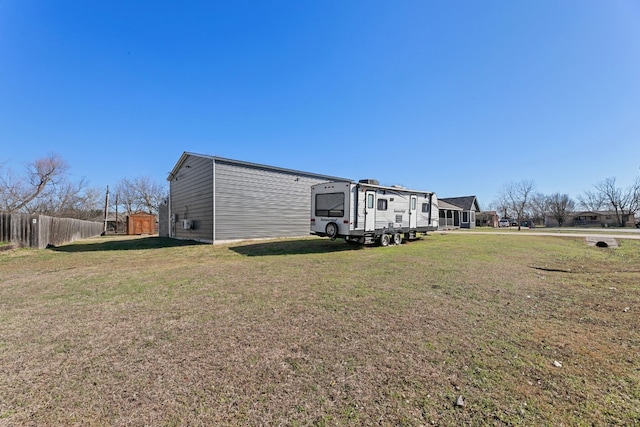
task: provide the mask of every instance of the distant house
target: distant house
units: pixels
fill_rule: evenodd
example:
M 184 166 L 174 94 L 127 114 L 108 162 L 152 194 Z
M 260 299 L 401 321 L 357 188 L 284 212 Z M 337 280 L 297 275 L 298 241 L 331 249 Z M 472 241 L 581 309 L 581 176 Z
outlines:
M 325 182 L 346 179 L 341 178 L 200 154 L 184 152 L 167 178 L 170 185 L 170 194 L 167 200 L 161 204 L 159 226 L 160 236 L 214 243 L 233 240 L 302 236 L 310 233 L 311 186 Z
M 460 228 L 475 228 L 476 224 L 476 216 L 480 209 L 479 204 L 475 196 L 462 196 L 464 197 L 442 198 L 439 199 L 439 220 L 441 229 Z
M 566 227 L 619 227 L 618 218 L 616 215 L 615 211 L 583 211 L 568 214 L 563 226 Z M 558 227 L 559 225 L 557 220 L 550 214 L 546 214 L 545 219 L 545 227 Z M 634 214 L 625 215 L 626 226 L 634 226 L 636 220 Z
M 496 211 L 481 211 L 476 214 L 476 226 L 484 226 L 489 227 L 498 228 L 499 224 L 499 216 Z
M 109 212 L 107 216 L 107 220 L 106 233 L 109 234 L 125 233 L 127 229 L 127 215 L 122 213 L 118 214 L 113 213 Z M 101 214 L 91 219 L 93 221 L 100 222 L 104 224 L 104 214 Z

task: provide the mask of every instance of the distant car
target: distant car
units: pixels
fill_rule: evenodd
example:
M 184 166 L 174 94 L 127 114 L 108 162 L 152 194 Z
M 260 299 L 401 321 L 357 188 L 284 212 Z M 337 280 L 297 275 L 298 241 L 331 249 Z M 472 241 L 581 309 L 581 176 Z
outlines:
M 509 219 L 500 219 L 499 222 L 499 227 L 509 227 L 511 222 Z
M 534 225 L 533 221 L 527 220 L 528 221 L 523 221 L 521 224 L 522 227 L 533 228 L 535 228 L 535 223 Z
M 636 222 L 635 226 L 636 228 L 640 228 L 640 221 L 638 222 Z
M 518 226 L 518 222 L 515 220 L 511 220 L 510 225 L 513 226 Z

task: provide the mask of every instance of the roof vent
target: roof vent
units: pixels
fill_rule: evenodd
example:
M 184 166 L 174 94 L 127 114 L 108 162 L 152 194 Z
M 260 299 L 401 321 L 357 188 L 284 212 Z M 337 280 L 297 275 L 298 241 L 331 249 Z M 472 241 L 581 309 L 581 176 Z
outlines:
M 359 183 L 366 184 L 375 185 L 379 185 L 379 181 L 375 179 L 363 179 L 359 180 Z

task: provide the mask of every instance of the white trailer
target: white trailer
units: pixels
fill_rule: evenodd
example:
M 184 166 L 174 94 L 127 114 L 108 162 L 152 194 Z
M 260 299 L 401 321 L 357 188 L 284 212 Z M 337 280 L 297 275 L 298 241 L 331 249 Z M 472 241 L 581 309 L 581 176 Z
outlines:
M 357 183 L 352 181 L 335 181 L 311 186 L 311 205 L 310 234 L 333 238 L 343 238 L 348 242 L 367 244 L 378 243 L 385 247 L 391 243 L 400 244 L 404 240 L 415 240 L 419 233 L 425 234 L 429 231 L 437 230 L 439 220 L 437 195 L 432 192 L 411 190 L 396 186 L 381 186 L 376 180 L 362 180 Z

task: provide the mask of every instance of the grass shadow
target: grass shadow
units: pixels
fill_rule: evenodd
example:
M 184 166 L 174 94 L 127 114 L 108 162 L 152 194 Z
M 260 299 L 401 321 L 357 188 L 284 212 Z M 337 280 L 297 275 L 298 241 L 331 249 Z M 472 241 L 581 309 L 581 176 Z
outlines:
M 362 249 L 364 245 L 350 244 L 346 243 L 342 240 L 333 241 L 329 239 L 302 239 L 298 240 L 292 240 L 274 241 L 259 243 L 245 244 L 230 247 L 229 249 L 241 255 L 248 256 L 268 256 L 306 254 L 325 253 L 358 250 Z
M 67 252 L 71 253 L 76 252 L 113 251 L 139 250 L 156 249 L 174 247 L 201 245 L 207 244 L 191 240 L 183 240 L 154 236 L 148 237 L 128 239 L 109 240 L 100 242 L 86 243 L 73 243 L 60 246 L 49 246 L 48 249 L 59 252 Z

